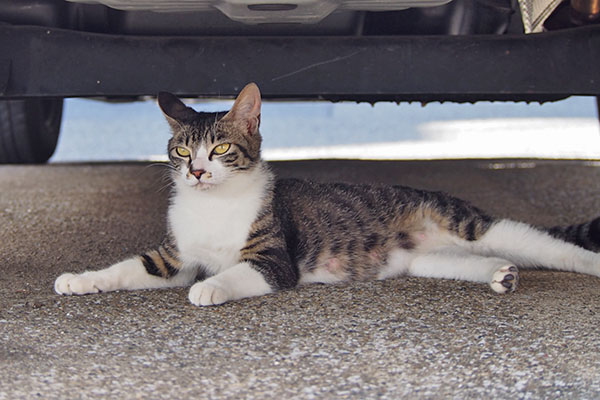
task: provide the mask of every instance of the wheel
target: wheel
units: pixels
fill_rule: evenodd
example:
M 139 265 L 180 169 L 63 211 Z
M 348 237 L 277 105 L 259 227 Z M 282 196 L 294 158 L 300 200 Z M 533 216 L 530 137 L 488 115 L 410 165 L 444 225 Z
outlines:
M 0 163 L 45 163 L 52 155 L 56 147 L 61 123 L 63 104 L 63 99 L 48 99 L 34 98 L 22 100 L 6 100 L 0 101 Z

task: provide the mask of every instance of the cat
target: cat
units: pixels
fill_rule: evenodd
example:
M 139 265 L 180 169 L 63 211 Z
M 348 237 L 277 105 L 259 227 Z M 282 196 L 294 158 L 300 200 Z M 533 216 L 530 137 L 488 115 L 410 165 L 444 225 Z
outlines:
M 543 267 L 600 276 L 600 217 L 584 224 L 545 229 L 506 219 L 493 218 L 467 202 L 440 192 L 432 192 L 406 187 L 314 182 L 295 179 L 277 180 L 261 157 L 261 94 L 256 84 L 250 83 L 239 94 L 230 111 L 217 113 L 196 112 L 170 93 L 160 92 L 157 100 L 173 134 L 167 145 L 172 173 L 173 192 L 168 212 L 168 234 L 158 248 L 98 271 L 62 275 L 55 281 L 55 292 L 66 295 L 94 293 L 107 291 L 190 286 L 189 301 L 198 306 L 216 305 L 243 298 L 258 296 L 312 282 L 330 283 L 382 279 L 403 275 L 455 279 L 486 283 L 498 294 L 515 291 L 519 281 L 518 266 Z

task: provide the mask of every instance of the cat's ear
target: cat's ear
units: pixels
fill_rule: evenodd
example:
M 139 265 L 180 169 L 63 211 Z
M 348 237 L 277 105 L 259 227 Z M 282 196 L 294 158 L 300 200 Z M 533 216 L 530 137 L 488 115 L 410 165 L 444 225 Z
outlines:
M 245 126 L 248 134 L 252 135 L 258 132 L 258 129 L 260 125 L 261 103 L 261 95 L 258 86 L 254 83 L 249 83 L 238 95 L 231 110 L 222 118 L 225 120 L 233 120 L 244 125 Z
M 181 123 L 191 119 L 197 114 L 192 108 L 188 107 L 178 98 L 174 95 L 168 92 L 158 92 L 158 103 L 169 124 L 173 127 L 179 126 Z

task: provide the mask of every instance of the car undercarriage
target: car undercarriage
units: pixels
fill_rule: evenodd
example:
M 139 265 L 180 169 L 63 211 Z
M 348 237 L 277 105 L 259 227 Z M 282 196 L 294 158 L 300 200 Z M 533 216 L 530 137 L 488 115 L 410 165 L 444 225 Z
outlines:
M 45 162 L 53 152 L 58 134 L 64 97 L 90 97 L 108 100 L 136 100 L 166 90 L 183 97 L 232 97 L 250 80 L 259 83 L 264 98 L 342 101 L 440 101 L 473 102 L 483 100 L 552 102 L 572 95 L 598 96 L 600 92 L 600 12 L 598 0 L 577 0 L 561 3 L 545 20 L 542 32 L 526 34 L 520 4 L 513 0 L 474 0 L 393 2 L 379 1 L 280 1 L 276 3 L 261 1 L 216 1 L 176 2 L 103 0 L 94 4 L 57 0 L 0 1 L 0 117 L 1 131 L 0 162 Z M 47 138 L 44 152 L 34 148 L 40 135 Z

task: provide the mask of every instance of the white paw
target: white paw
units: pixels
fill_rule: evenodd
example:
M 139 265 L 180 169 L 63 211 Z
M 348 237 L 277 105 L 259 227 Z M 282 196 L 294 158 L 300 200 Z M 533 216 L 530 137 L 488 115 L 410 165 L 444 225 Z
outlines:
M 58 294 L 67 295 L 78 295 L 101 292 L 92 275 L 88 274 L 74 275 L 76 274 L 67 273 L 60 276 L 56 279 L 54 288 Z
M 189 299 L 192 304 L 199 306 L 219 305 L 231 299 L 231 297 L 227 290 L 223 287 L 214 279 L 207 279 L 207 280 L 194 284 L 189 291 Z
M 514 292 L 518 284 L 519 276 L 517 267 L 513 265 L 508 265 L 501 268 L 495 272 L 491 281 L 490 285 L 493 290 L 498 293 Z

